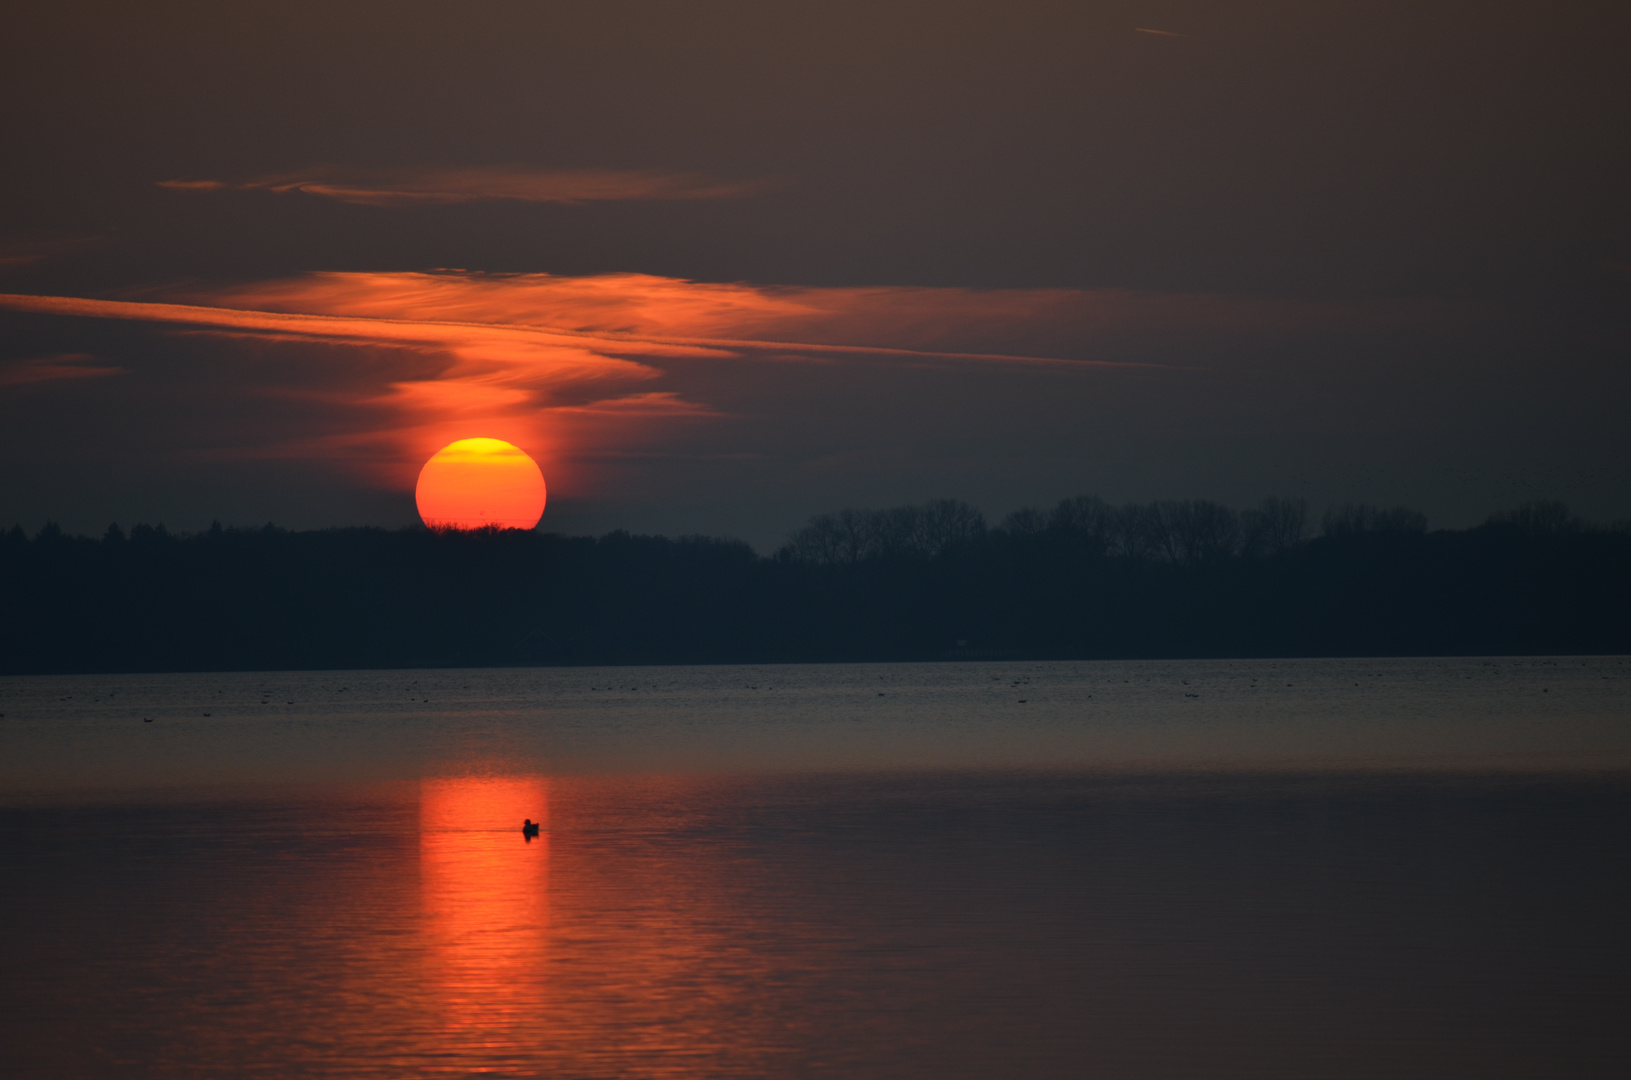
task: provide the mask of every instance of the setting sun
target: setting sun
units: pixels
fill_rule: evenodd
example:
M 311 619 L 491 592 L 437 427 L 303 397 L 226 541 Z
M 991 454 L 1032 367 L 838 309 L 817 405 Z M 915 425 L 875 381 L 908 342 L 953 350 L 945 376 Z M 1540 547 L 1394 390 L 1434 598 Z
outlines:
M 532 529 L 542 517 L 547 497 L 545 481 L 537 464 L 524 451 L 505 441 L 488 438 L 468 438 L 451 443 L 429 459 L 420 472 L 416 488 L 416 504 L 423 522 L 431 528 L 473 529 L 491 527 Z

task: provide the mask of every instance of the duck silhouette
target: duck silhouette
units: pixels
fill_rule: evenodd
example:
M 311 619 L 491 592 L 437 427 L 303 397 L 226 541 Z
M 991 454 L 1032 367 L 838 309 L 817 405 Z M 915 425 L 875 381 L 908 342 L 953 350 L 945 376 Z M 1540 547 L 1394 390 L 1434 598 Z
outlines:
M 531 822 L 530 818 L 524 820 L 522 831 L 525 840 L 529 842 L 540 835 L 540 824 Z

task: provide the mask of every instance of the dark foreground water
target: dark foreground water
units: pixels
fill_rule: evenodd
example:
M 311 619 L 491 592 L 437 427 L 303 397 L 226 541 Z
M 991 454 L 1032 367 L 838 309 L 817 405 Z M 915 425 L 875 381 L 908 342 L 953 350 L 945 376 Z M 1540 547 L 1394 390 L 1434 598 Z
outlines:
M 1623 1077 L 1631 1063 L 1631 661 L 1594 659 L 804 667 L 101 677 L 0 680 L 0 1074 L 47 1076 Z M 523 816 L 545 825 L 530 844 L 518 832 Z

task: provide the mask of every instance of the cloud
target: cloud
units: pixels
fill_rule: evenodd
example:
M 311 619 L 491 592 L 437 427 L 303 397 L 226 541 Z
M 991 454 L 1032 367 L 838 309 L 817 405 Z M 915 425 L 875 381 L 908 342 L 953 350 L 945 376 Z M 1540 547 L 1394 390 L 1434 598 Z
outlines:
M 0 244 L 0 271 L 23 267 L 42 262 L 82 249 L 88 245 L 97 243 L 102 237 L 80 235 L 43 238 Z
M 97 378 L 125 373 L 126 369 L 99 363 L 96 357 L 81 352 L 34 357 L 0 363 L 0 390 L 58 381 Z
M 764 184 L 719 182 L 696 174 L 635 170 L 559 170 L 500 167 L 453 169 L 351 170 L 321 167 L 300 172 L 235 182 L 216 180 L 170 180 L 158 182 L 160 187 L 183 192 L 268 191 L 281 194 L 295 192 L 358 205 L 395 207 L 453 204 L 492 200 L 569 204 L 608 201 L 659 201 L 723 199 L 745 196 L 761 189 Z
M 644 385 L 664 374 L 653 362 L 727 355 L 715 350 L 679 343 L 612 340 L 504 324 L 260 311 L 221 306 L 0 294 L 0 308 L 21 312 L 159 324 L 171 333 L 238 344 L 239 353 L 255 342 L 297 373 L 293 379 L 276 374 L 277 361 L 256 371 L 260 395 L 349 407 L 363 431 L 332 433 L 332 438 L 377 437 L 395 446 L 390 458 L 403 469 L 474 427 L 535 445 L 550 443 L 550 410 L 616 400 L 627 390 L 640 402 Z M 258 453 L 321 454 L 307 439 L 264 445 Z M 318 353 L 327 363 L 313 364 L 307 359 Z M 666 411 L 676 416 L 685 410 L 670 406 Z M 29 377 L 47 377 L 30 367 Z
M 678 393 L 670 391 L 652 391 L 593 401 L 579 406 L 563 406 L 560 412 L 627 417 L 717 417 L 724 414 L 708 406 L 684 400 Z
M 122 299 L 0 295 L 0 310 L 150 325 L 171 342 L 214 343 L 187 353 L 192 369 L 172 371 L 164 390 L 199 418 L 168 429 L 182 438 L 194 422 L 200 455 L 312 461 L 325 469 L 363 475 L 377 488 L 409 490 L 418 465 L 443 444 L 475 434 L 505 439 L 535 454 L 556 490 L 591 490 L 605 478 L 589 463 L 703 454 L 745 460 L 795 452 L 765 450 L 800 429 L 801 438 L 955 444 L 971 424 L 992 423 L 983 405 L 997 395 L 1057 412 L 1069 402 L 1104 401 L 1112 379 L 1216 380 L 1219 357 L 1312 340 L 1420 315 L 1407 306 L 1366 308 L 1122 290 L 990 290 L 881 287 L 819 288 L 700 282 L 638 274 L 568 277 L 534 274 L 332 272 L 216 288 L 151 290 Z M 12 383 L 110 373 L 81 358 L 27 361 L 9 377 Z M 149 363 L 177 363 L 152 348 Z M 136 384 L 153 389 L 133 360 Z
M 1359 320 L 1410 319 L 1420 315 L 1411 305 L 1326 305 L 1201 294 L 1170 294 L 1117 289 L 989 289 L 898 287 L 802 287 L 702 282 L 640 274 L 577 276 L 443 272 L 439 273 L 319 273 L 173 297 L 256 310 L 524 326 L 609 340 L 668 342 L 815 360 L 853 355 L 914 361 L 1081 367 L 1126 364 L 1182 366 L 1222 342 L 1296 336 Z

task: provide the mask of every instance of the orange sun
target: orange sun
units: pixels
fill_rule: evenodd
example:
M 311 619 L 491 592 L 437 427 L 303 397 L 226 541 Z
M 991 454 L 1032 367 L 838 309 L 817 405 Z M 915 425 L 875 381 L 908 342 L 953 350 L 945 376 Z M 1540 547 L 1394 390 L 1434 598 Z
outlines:
M 487 438 L 470 438 L 453 442 L 436 453 L 423 465 L 416 487 L 416 500 L 421 519 L 431 528 L 474 529 L 488 527 L 531 529 L 539 522 L 546 504 L 546 487 L 540 468 L 525 452 L 508 442 Z

